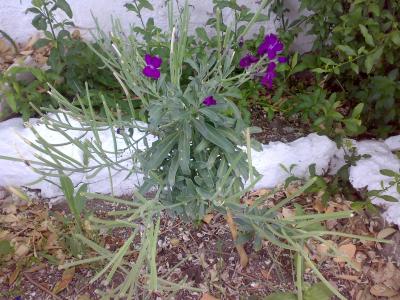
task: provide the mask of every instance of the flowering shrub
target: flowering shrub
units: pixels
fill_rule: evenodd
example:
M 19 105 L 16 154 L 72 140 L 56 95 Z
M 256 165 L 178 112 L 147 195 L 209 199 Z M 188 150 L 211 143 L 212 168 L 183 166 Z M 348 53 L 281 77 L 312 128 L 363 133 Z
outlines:
M 400 6 L 398 1 L 348 1 L 338 0 L 330 1 L 300 0 L 301 9 L 305 9 L 312 13 L 300 16 L 290 24 L 289 20 L 290 10 L 284 5 L 284 1 L 274 0 L 270 6 L 280 23 L 279 35 L 289 46 L 302 28 L 299 24 L 304 24 L 308 34 L 315 36 L 311 51 L 300 55 L 287 74 L 287 79 L 279 84 L 287 84 L 286 91 L 291 90 L 291 92 L 276 91 L 277 95 L 272 105 L 265 105 L 266 107 L 284 112 L 288 115 L 295 113 L 314 115 L 312 122 L 318 122 L 314 129 L 322 128 L 323 134 L 330 130 L 332 136 L 359 135 L 367 131 L 381 137 L 397 132 L 400 127 L 400 74 L 400 54 L 398 50 L 400 45 L 400 32 L 399 28 Z M 310 100 L 302 109 L 297 109 L 306 100 L 312 98 L 317 94 L 328 96 L 318 99 L 320 110 L 313 109 L 314 100 Z M 281 107 L 279 102 L 281 95 L 288 98 Z M 334 126 L 335 130 L 331 130 L 330 121 L 335 118 Z M 331 102 L 331 96 L 336 100 Z M 307 77 L 313 77 L 311 81 Z
M 243 190 L 245 181 L 249 180 L 249 174 L 257 175 L 243 149 L 246 145 L 246 136 L 257 129 L 248 130 L 235 101 L 241 98 L 240 87 L 247 82 L 255 80 L 262 82 L 267 88 L 271 88 L 276 74 L 276 65 L 285 62 L 279 55 L 283 50 L 283 45 L 274 34 L 268 34 L 260 45 L 256 55 L 237 53 L 231 50 L 239 48 L 238 42 L 242 41 L 252 25 L 259 17 L 260 12 L 254 15 L 248 25 L 236 37 L 232 26 L 221 31 L 222 24 L 217 25 L 216 43 L 204 44 L 202 49 L 210 55 L 194 55 L 197 45 L 187 33 L 188 28 L 189 12 L 186 6 L 177 25 L 170 23 L 169 36 L 161 34 L 161 39 L 148 51 L 136 46 L 140 44 L 132 35 L 128 41 L 115 30 L 111 38 L 102 32 L 99 40 L 103 52 L 109 53 L 107 57 L 102 57 L 105 64 L 111 67 L 115 75 L 124 86 L 126 91 L 137 96 L 143 104 L 142 112 L 148 121 L 148 132 L 159 138 L 137 156 L 145 176 L 145 181 L 140 192 L 144 193 L 155 187 L 160 191 L 163 201 L 174 206 L 175 212 L 192 219 L 199 219 L 209 210 L 221 206 L 223 202 Z M 169 48 L 168 55 L 158 56 L 161 51 L 167 44 Z M 165 72 L 161 65 L 168 61 L 169 72 Z M 249 146 L 260 147 L 256 141 L 250 141 Z M 217 9 L 216 14 L 219 23 L 221 14 Z M 236 72 L 238 67 L 243 68 L 241 73 Z M 133 126 L 127 124 L 123 127 Z

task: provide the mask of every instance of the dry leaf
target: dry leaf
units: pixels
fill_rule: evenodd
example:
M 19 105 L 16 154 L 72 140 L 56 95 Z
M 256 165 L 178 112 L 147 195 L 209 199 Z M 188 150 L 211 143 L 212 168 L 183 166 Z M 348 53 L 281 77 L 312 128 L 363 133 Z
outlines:
M 12 214 L 8 214 L 8 215 L 1 216 L 1 217 L 0 221 L 6 223 L 11 223 L 18 222 L 19 220 L 19 219 L 16 215 Z
M 335 276 L 338 277 L 336 278 L 352 281 L 357 281 L 359 277 L 360 276 L 352 275 L 342 274 L 340 275 Z
M 71 35 L 72 39 L 73 39 L 78 40 L 76 39 L 81 39 L 81 34 L 79 30 L 77 29 L 75 29 L 72 33 Z
M 89 295 L 87 294 L 83 295 L 78 295 L 76 299 L 77 300 L 91 300 Z
M 249 194 L 250 197 L 260 197 L 268 194 L 271 193 L 271 190 L 267 189 L 260 189 L 255 191 L 254 191 Z
M 38 41 L 40 37 L 38 33 L 35 34 L 30 38 L 28 42 L 23 49 L 25 51 L 32 49 L 32 48 L 37 41 Z
M 396 289 L 400 289 L 400 271 L 396 268 L 394 264 L 390 262 L 388 262 L 385 267 L 381 267 L 377 270 L 370 272 L 370 274 L 372 281 L 376 284 L 384 283 L 387 286 Z
M 45 268 L 46 268 L 46 264 L 42 263 L 41 263 L 37 265 L 35 265 L 32 267 L 24 271 L 24 273 L 33 273 Z
M 284 207 L 283 209 L 282 207 L 282 215 L 285 219 L 294 217 L 295 215 L 295 210 L 293 209 L 289 209 Z
M 297 186 L 293 184 L 289 184 L 289 186 L 285 189 L 284 193 L 285 192 L 286 197 L 289 197 L 295 193 L 299 190 L 298 186 Z
M 25 51 L 20 51 L 20 54 L 26 56 L 31 55 L 33 52 L 33 50 L 27 50 Z
M 363 290 L 359 291 L 357 295 L 356 296 L 356 300 L 375 300 L 375 296 L 374 298 L 370 293 L 368 289 L 368 287 L 367 287 Z
M 251 206 L 253 206 L 254 202 L 254 199 L 252 198 L 244 198 L 243 201 L 246 205 Z
M 227 213 L 226 220 L 228 224 L 234 242 L 236 242 L 238 233 L 237 232 L 237 227 L 233 219 L 232 215 L 229 210 Z M 243 246 L 244 245 L 236 245 L 236 248 L 240 257 L 240 264 L 244 269 L 247 265 L 249 260 L 246 252 Z
M 53 290 L 53 293 L 57 294 L 59 293 L 67 287 L 72 280 L 75 273 L 75 268 L 71 268 L 64 271 L 62 277 L 61 281 L 57 282 Z
M 320 198 L 317 198 L 314 203 L 313 205 L 313 209 L 317 211 L 318 213 L 322 213 L 325 212 L 325 208 Z
M 316 248 L 317 254 L 322 258 L 326 257 L 328 255 L 330 247 L 335 247 L 336 245 L 333 241 L 329 240 L 328 240 L 324 243 L 319 244 Z
M 271 279 L 270 271 L 266 272 L 268 271 L 261 269 L 261 273 L 264 279 L 269 280 Z
M 0 54 L 4 54 L 10 52 L 11 52 L 11 47 L 2 39 L 0 39 Z
M 332 203 L 331 201 L 328 206 L 325 211 L 326 211 L 327 214 L 335 212 L 335 208 L 333 204 Z
M 179 245 L 180 241 L 180 240 L 176 238 L 172 238 L 170 241 L 170 244 L 175 247 L 175 246 Z
M 29 252 L 30 251 L 30 247 L 28 245 L 24 244 L 21 244 L 17 246 L 14 254 L 15 254 L 16 257 L 19 258 L 26 256 Z
M 384 239 L 388 237 L 396 232 L 397 232 L 397 230 L 393 228 L 389 227 L 384 229 L 383 229 L 377 234 L 377 238 L 380 239 Z
M 370 288 L 370 293 L 375 296 L 380 297 L 392 297 L 396 295 L 397 295 L 397 291 L 393 290 L 394 289 L 389 288 L 382 284 L 376 284 Z
M 218 300 L 220 299 L 216 298 L 213 296 L 207 293 L 204 293 L 201 298 L 200 300 Z
M 335 256 L 334 261 L 338 263 L 342 262 L 346 262 L 345 261 L 344 257 L 346 257 L 350 260 L 352 260 L 354 258 L 356 251 L 356 246 L 352 244 L 346 244 L 339 247 L 338 250 L 341 255 L 341 256 L 336 257 Z
M 210 223 L 212 220 L 214 216 L 213 214 L 207 214 L 203 217 L 202 221 L 206 223 L 206 224 L 210 224 Z
M 21 266 L 19 265 L 17 265 L 15 269 L 9 277 L 9 285 L 12 285 L 18 277 L 19 274 L 21 270 Z
M 7 214 L 16 214 L 17 212 L 17 207 L 13 204 L 9 204 L 3 207 L 3 212 Z

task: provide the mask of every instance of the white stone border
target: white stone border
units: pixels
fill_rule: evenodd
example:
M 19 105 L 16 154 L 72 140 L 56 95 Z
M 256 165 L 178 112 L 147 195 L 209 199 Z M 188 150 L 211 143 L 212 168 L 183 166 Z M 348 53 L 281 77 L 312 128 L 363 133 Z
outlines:
M 344 149 L 338 149 L 335 143 L 326 136 L 320 136 L 314 133 L 289 143 L 273 142 L 263 146 L 263 152 L 252 152 L 253 164 L 264 177 L 257 183 L 256 188 L 272 188 L 284 182 L 289 175 L 284 171 L 281 165 L 288 167 L 296 165 L 293 169 L 293 175 L 302 178 L 307 178 L 309 165 L 316 163 L 316 170 L 318 174 L 334 174 L 344 163 Z M 352 145 L 356 147 L 359 154 L 367 154 L 372 157 L 360 161 L 350 168 L 350 180 L 353 186 L 357 189 L 367 188 L 368 190 L 379 189 L 382 182 L 387 183 L 391 179 L 380 174 L 380 169 L 390 169 L 399 173 L 400 167 L 400 159 L 392 152 L 400 150 L 400 135 L 388 138 L 384 141 L 370 140 L 357 142 L 351 141 Z M 25 127 L 23 121 L 19 118 L 14 118 L 0 123 L 0 155 L 35 160 L 35 150 L 23 140 L 36 141 L 31 129 Z M 0 160 L 0 187 L 13 186 L 23 187 L 39 178 L 37 174 L 28 166 L 23 163 L 4 160 Z M 71 179 L 76 186 L 82 183 L 89 183 L 89 191 L 107 194 L 111 193 L 111 186 L 108 179 L 108 172 L 104 170 L 91 179 L 85 178 L 84 174 L 74 174 Z M 113 191 L 116 196 L 130 194 L 141 181 L 143 176 L 137 174 L 125 179 L 127 172 L 114 174 L 113 181 Z M 373 202 L 387 209 L 384 215 L 387 221 L 400 225 L 400 202 L 388 202 L 374 198 Z M 64 137 L 55 131 L 50 130 L 36 119 L 31 119 L 30 123 L 39 133 L 43 138 L 52 143 L 62 143 L 66 141 Z M 61 189 L 50 183 L 43 181 L 30 187 L 41 191 L 41 198 L 53 199 L 62 196 Z M 63 152 L 68 153 L 78 161 L 83 161 L 83 155 L 81 150 L 71 144 L 58 148 Z M 104 149 L 113 149 L 114 145 L 110 130 L 100 132 Z M 400 196 L 393 187 L 386 193 L 400 200 Z M 80 133 L 75 131 L 68 134 L 78 137 Z M 138 139 L 142 135 L 138 132 L 134 133 Z M 94 137 L 87 134 L 86 138 L 90 140 Z M 125 145 L 121 137 L 121 148 Z M 123 155 L 130 155 L 124 151 Z

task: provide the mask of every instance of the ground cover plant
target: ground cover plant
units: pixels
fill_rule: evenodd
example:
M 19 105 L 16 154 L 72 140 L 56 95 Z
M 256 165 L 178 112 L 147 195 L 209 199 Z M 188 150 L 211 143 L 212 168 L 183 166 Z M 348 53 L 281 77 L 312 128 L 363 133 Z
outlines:
M 363 237 L 353 234 L 325 229 L 326 223 L 351 217 L 354 213 L 349 209 L 325 211 L 323 202 L 316 213 L 309 213 L 293 202 L 306 192 L 326 192 L 330 188 L 310 169 L 311 179 L 296 186 L 277 202 L 267 206 L 266 199 L 275 195 L 277 191 L 268 191 L 247 202 L 243 200 L 260 176 L 252 166 L 251 149 L 257 150 L 261 145 L 251 137 L 259 129 L 249 127 L 242 115 L 246 107 L 239 107 L 245 100 L 241 91 L 242 86 L 262 86 L 264 91 L 270 92 L 279 82 L 279 72 L 296 72 L 298 55 L 289 58 L 282 41 L 275 33 L 261 33 L 255 40 L 247 41 L 247 34 L 255 23 L 266 18 L 259 12 L 268 4 L 264 0 L 256 14 L 238 7 L 233 2 L 215 1 L 214 18 L 208 23 L 217 31 L 212 38 L 199 28 L 194 36 L 189 35 L 190 8 L 187 2 L 174 14 L 174 1 L 168 1 L 169 28 L 163 31 L 157 28 L 149 21 L 141 27 L 133 27 L 132 32 L 124 33 L 117 19 L 110 34 L 97 29 L 97 44 L 86 44 L 112 75 L 124 94 L 125 102 L 111 107 L 104 95 L 93 94 L 88 82 L 74 104 L 55 86 L 50 85 L 49 93 L 60 109 L 48 108 L 41 111 L 33 102 L 32 107 L 41 117 L 44 125 L 65 137 L 63 144 L 47 141 L 32 127 L 36 140 L 32 145 L 38 153 L 36 162 L 23 160 L 45 179 L 62 187 L 72 215 L 65 223 L 72 225 L 64 239 L 73 259 L 63 262 L 62 268 L 68 270 L 91 263 L 95 265 L 95 274 L 91 276 L 90 283 L 100 282 L 108 288 L 102 291 L 103 300 L 124 297 L 150 298 L 161 292 L 173 297 L 181 290 L 202 293 L 203 289 L 191 286 L 184 280 L 173 281 L 169 276 L 180 263 L 170 267 L 171 271 L 159 276 L 157 253 L 160 246 L 161 224 L 166 218 L 199 225 L 212 214 L 219 214 L 230 231 L 242 269 L 248 265 L 249 244 L 259 251 L 266 242 L 273 247 L 285 249 L 294 256 L 295 294 L 279 294 L 268 297 L 296 297 L 300 299 L 327 299 L 334 294 L 341 299 L 346 298 L 319 271 L 309 252 L 310 244 L 324 245 L 327 254 L 340 258 L 357 269 L 351 255 L 346 255 L 344 248 L 328 241 L 327 237 L 333 236 L 368 242 L 383 242 L 381 238 Z M 88 193 L 85 185 L 74 187 L 70 178 L 80 173 L 91 179 L 100 173 L 125 172 L 129 177 L 139 173 L 138 188 L 132 199 L 124 200 L 110 196 Z M 342 119 L 335 112 L 339 105 L 334 94 L 328 95 L 323 89 L 314 92 L 311 105 L 301 107 L 305 120 L 313 120 L 315 127 L 321 127 L 317 117 L 320 110 L 325 113 L 325 126 L 331 126 L 337 121 L 347 124 L 359 124 L 362 105 L 356 106 L 351 116 Z M 85 214 L 85 201 L 94 199 L 122 206 L 105 216 Z M 99 236 L 101 231 L 114 232 L 122 229 L 126 235 L 118 245 L 110 250 Z M 82 163 L 57 148 L 68 143 L 82 151 L 84 158 Z M 126 6 L 141 18 L 141 8 L 151 9 L 150 3 L 142 0 Z M 236 20 L 231 24 L 224 24 L 221 9 L 227 7 L 233 10 Z M 303 281 L 308 267 L 319 282 L 312 285 Z M 103 141 L 103 133 L 112 134 L 112 145 L 106 145 Z M 101 100 L 103 114 L 98 114 L 95 107 Z M 290 206 L 291 213 L 284 215 L 284 206 Z M 6 244 L 7 255 L 12 253 L 12 245 Z M 133 169 L 127 168 L 124 163 L 132 160 Z M 393 184 L 397 184 L 398 175 L 390 173 L 395 179 Z M 110 174 L 109 178 L 111 187 L 114 181 Z M 328 197 L 320 200 L 328 204 Z M 325 103 L 322 108 L 314 104 Z M 71 278 L 66 270 L 65 277 Z

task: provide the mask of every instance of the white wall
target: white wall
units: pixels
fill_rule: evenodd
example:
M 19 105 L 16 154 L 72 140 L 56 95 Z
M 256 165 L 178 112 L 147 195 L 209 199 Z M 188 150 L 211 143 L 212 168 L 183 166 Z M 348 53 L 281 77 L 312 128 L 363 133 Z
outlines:
M 129 28 L 129 24 L 139 22 L 131 11 L 129 13 L 123 5 L 130 0 L 69 0 L 68 3 L 70 4 L 74 14 L 73 21 L 83 32 L 94 28 L 94 22 L 91 13 L 98 19 L 101 26 L 107 31 L 111 28 L 111 16 L 119 18 L 124 28 Z M 25 14 L 25 10 L 30 6 L 30 0 L 0 0 L 0 29 L 8 33 L 14 39 L 18 42 L 24 42 L 37 31 L 31 24 L 33 14 Z M 204 25 L 205 21 L 212 15 L 212 0 L 189 0 L 191 7 L 191 17 L 192 29 Z M 167 10 L 165 6 L 165 0 L 150 0 L 154 7 L 154 11 L 143 10 L 145 18 L 150 16 L 154 17 L 156 24 L 162 28 L 167 28 Z M 300 37 L 295 44 L 295 48 L 301 51 L 308 50 L 311 41 L 309 37 Z M 238 0 L 239 4 L 255 9 L 259 6 L 255 0 Z M 292 16 L 295 16 L 298 5 L 297 0 L 287 0 L 286 5 L 292 10 Z M 275 32 L 275 27 L 273 21 L 269 21 L 264 24 L 268 32 Z M 180 4 L 184 1 L 179 0 Z

